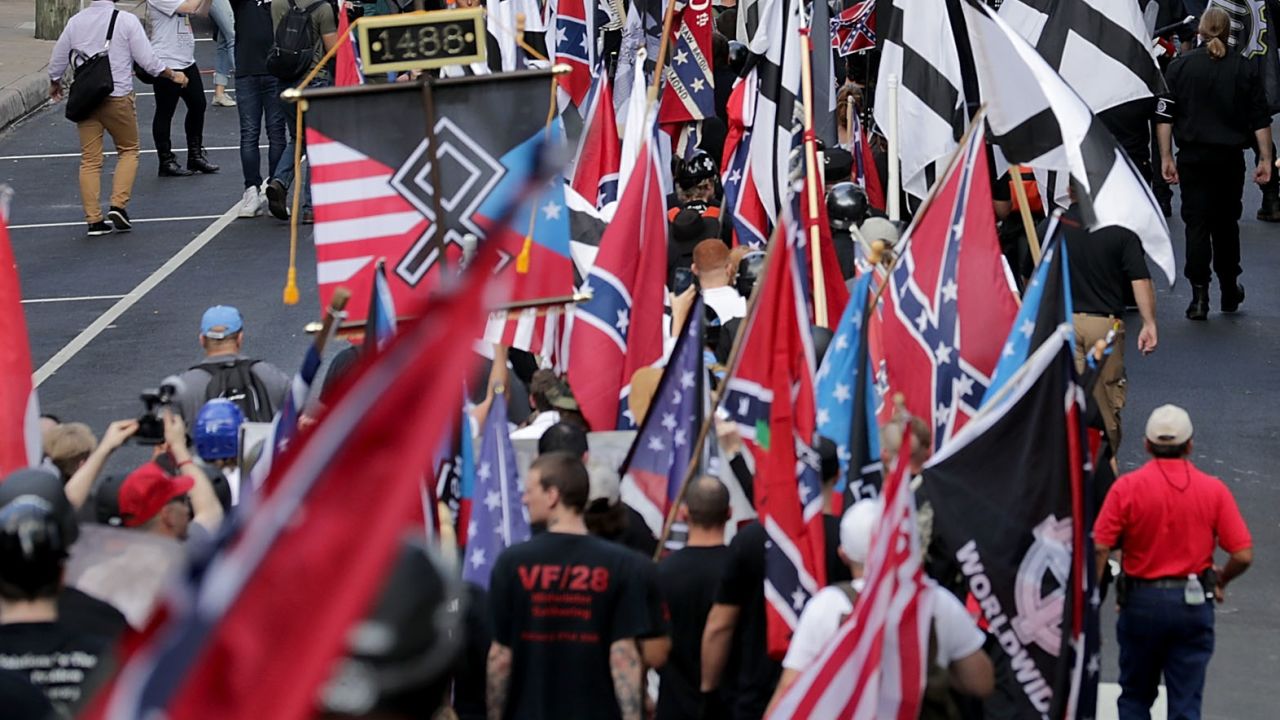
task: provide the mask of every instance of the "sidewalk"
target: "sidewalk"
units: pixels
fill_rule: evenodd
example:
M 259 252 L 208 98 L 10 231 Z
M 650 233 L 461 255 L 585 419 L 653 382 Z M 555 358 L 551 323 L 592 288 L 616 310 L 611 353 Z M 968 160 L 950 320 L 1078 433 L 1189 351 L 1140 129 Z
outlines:
M 38 107 L 48 98 L 48 80 L 46 70 L 54 42 L 34 39 L 35 0 L 0 0 L 0 130 Z

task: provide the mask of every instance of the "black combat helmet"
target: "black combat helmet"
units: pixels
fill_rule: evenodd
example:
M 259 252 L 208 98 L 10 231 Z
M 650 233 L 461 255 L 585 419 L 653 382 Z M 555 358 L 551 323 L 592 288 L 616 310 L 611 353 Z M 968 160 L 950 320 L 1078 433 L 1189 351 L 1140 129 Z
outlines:
M 827 211 L 832 229 L 843 231 L 860 224 L 866 219 L 869 207 L 865 192 L 851 182 L 840 182 L 831 186 L 826 195 Z
M 0 596 L 13 600 L 31 600 L 55 596 L 61 584 L 64 564 L 70 544 L 57 512 L 50 502 L 39 496 L 33 494 L 19 496 L 0 508 Z

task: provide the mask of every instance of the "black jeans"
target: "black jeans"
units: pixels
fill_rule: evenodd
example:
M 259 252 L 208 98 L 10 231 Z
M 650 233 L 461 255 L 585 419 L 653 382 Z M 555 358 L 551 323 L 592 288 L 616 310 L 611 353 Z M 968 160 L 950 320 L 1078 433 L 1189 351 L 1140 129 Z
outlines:
M 203 147 L 203 132 L 206 103 L 200 72 L 196 63 L 182 70 L 188 80 L 188 85 L 184 88 L 169 80 L 157 77 L 154 83 L 156 108 L 152 124 L 153 139 L 158 152 L 162 157 L 172 153 L 170 126 L 180 98 L 187 108 L 184 124 L 188 149 L 199 149 Z
M 1238 221 L 1241 216 L 1245 166 L 1242 150 L 1225 146 L 1197 146 L 1180 148 L 1177 160 L 1181 189 L 1181 216 L 1186 227 L 1186 260 L 1183 273 L 1193 285 L 1208 285 L 1211 280 L 1211 267 L 1223 287 L 1229 287 L 1241 273 L 1239 232 Z

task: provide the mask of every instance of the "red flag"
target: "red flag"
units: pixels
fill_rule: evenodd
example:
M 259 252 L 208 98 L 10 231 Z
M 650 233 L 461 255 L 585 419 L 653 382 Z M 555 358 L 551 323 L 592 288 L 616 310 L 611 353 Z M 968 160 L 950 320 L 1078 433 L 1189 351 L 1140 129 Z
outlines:
M 20 280 L 7 229 L 8 208 L 7 197 L 0 197 L 0 337 L 7 339 L 0 346 L 0 416 L 4 421 L 0 439 L 0 477 L 18 469 L 38 465 L 42 455 L 38 401 L 32 378 L 32 368 L 25 317 L 21 302 Z
M 854 613 L 811 667 L 804 671 L 771 712 L 769 719 L 825 717 L 858 720 L 915 720 L 919 715 L 925 681 L 928 631 L 932 620 L 933 585 L 926 582 L 921 565 L 914 503 L 907 476 L 911 451 L 910 442 L 903 442 L 895 470 L 885 482 L 884 495 L 885 509 L 871 538 L 865 576 L 866 585 L 856 601 Z
M 811 282 L 810 306 L 814 309 L 815 322 L 833 331 L 839 323 L 840 317 L 850 297 L 834 247 L 825 202 L 825 189 L 820 173 L 816 172 L 802 174 L 801 187 L 797 191 L 799 208 L 810 249 L 806 253 L 806 264 Z M 815 227 L 823 279 L 822 286 L 826 309 L 825 322 L 818 322 L 817 307 L 817 280 L 811 255 Z M 815 201 L 811 212 L 808 192 L 811 177 L 816 179 Z M 806 145 L 804 156 L 806 166 L 811 160 Z M 813 130 L 807 133 L 812 138 Z
M 584 128 L 575 160 L 571 189 L 597 210 L 617 200 L 619 173 L 621 161 L 621 145 L 614 108 L 612 88 L 608 75 L 602 72 L 590 99 L 584 119 Z
M 345 1 L 339 3 L 338 12 L 338 27 L 339 47 L 335 60 L 336 65 L 334 82 L 336 86 L 347 86 L 364 84 L 364 78 L 359 66 L 355 50 L 355 36 L 350 31 L 346 5 Z
M 883 210 L 886 206 L 885 195 L 867 134 L 856 110 L 851 116 L 851 140 L 854 169 L 853 182 L 864 189 L 871 207 Z
M 970 131 L 936 190 L 903 240 L 903 255 L 892 270 L 881 313 L 881 348 L 873 347 L 885 398 L 902 392 L 908 413 L 931 421 L 935 448 L 950 438 L 978 411 L 1019 307 L 996 234 L 985 144 L 980 132 Z
M 825 584 L 824 546 L 821 487 L 815 454 L 811 448 L 816 426 L 813 390 L 814 361 L 806 299 L 804 295 L 798 229 L 788 210 L 770 249 L 767 272 L 746 328 L 739 363 L 727 381 L 725 406 L 758 465 L 756 507 L 768 537 L 765 587 L 768 653 L 778 659 L 784 655 L 804 604 Z
M 162 716 L 176 720 L 216 717 L 226 720 L 299 720 L 313 716 L 318 686 L 329 676 L 353 625 L 370 606 L 406 529 L 421 521 L 421 473 L 458 416 L 439 409 L 457 406 L 474 357 L 470 344 L 457 339 L 477 336 L 487 308 L 503 300 L 504 281 L 489 282 L 499 250 L 486 243 L 455 292 L 415 303 L 406 314 L 413 318 L 375 359 L 343 384 L 338 400 L 315 427 L 298 438 L 302 444 L 275 468 L 277 490 L 251 512 L 232 517 L 244 519 L 207 563 L 198 558 L 185 584 L 171 589 L 145 633 L 127 648 L 120 670 L 81 717 L 121 719 Z
M 569 380 L 581 410 L 593 430 L 634 427 L 627 405 L 631 379 L 636 370 L 656 364 L 663 356 L 663 318 L 667 239 L 667 216 L 659 162 L 654 145 L 654 112 L 650 110 L 644 126 L 636 130 L 647 133 L 635 166 L 616 211 L 601 240 L 600 249 L 585 286 L 593 298 L 577 306 L 570 341 Z

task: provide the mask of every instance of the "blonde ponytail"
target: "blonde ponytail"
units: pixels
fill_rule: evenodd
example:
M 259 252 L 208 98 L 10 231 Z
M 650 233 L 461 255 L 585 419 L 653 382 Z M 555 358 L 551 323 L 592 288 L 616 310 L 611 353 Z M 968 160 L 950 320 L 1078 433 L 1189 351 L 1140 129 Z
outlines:
M 1207 9 L 1201 17 L 1198 28 L 1198 32 L 1205 42 L 1208 53 L 1214 60 L 1219 60 L 1225 57 L 1228 49 L 1227 40 L 1230 29 L 1230 20 L 1228 15 L 1222 8 L 1214 6 Z

